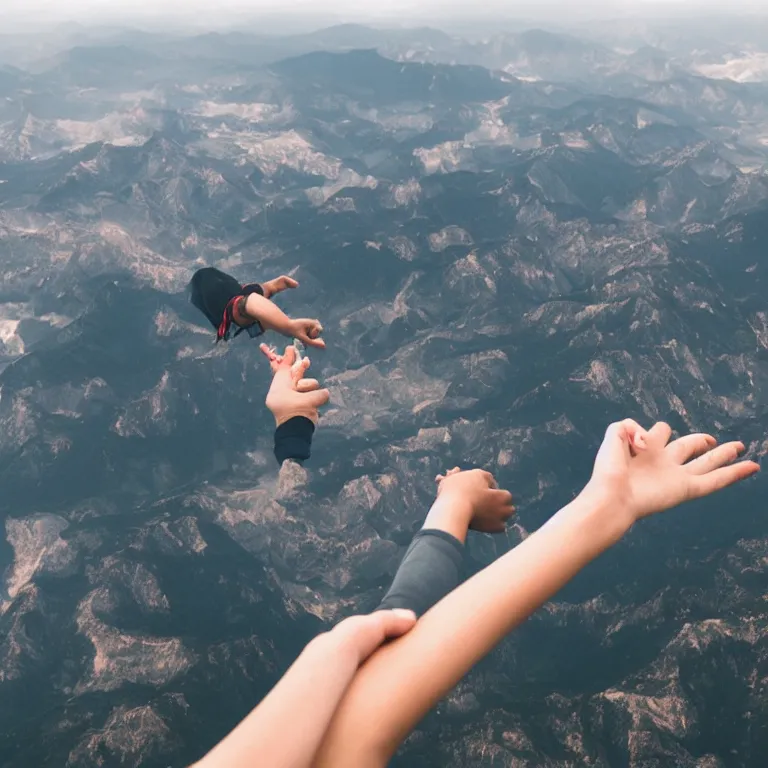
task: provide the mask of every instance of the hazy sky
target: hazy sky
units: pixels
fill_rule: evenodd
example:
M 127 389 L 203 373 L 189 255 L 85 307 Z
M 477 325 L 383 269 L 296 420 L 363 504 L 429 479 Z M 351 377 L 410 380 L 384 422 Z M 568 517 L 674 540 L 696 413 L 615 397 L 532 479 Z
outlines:
M 539 18 L 551 17 L 553 21 L 575 16 L 594 15 L 612 16 L 641 12 L 665 13 L 697 11 L 704 7 L 732 15 L 741 11 L 766 11 L 767 0 L 729 0 L 726 7 L 721 0 L 577 0 L 483 0 L 482 4 L 474 0 L 0 0 L 3 21 L 23 19 L 56 23 L 67 20 L 82 22 L 127 21 L 145 21 L 171 18 L 194 26 L 221 25 L 246 16 L 253 17 L 260 13 L 302 19 L 333 16 L 332 21 L 397 20 L 414 20 L 438 23 L 441 18 L 469 15 Z

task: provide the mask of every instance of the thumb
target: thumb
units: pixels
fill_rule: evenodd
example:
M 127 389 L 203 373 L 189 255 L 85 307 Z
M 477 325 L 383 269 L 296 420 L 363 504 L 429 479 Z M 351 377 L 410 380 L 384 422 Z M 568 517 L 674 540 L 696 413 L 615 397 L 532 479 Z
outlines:
M 306 393 L 307 402 L 315 408 L 321 407 L 329 402 L 330 398 L 330 391 L 325 387 L 324 389 L 319 389 Z
M 407 632 L 415 625 L 417 618 L 413 611 L 399 609 L 377 611 L 371 614 L 354 616 L 346 619 L 336 626 L 331 632 L 351 645 L 357 654 L 359 663 L 363 662 L 379 647 L 387 640 L 401 636 Z
M 401 636 L 411 629 L 415 624 L 417 620 L 416 614 L 412 610 L 404 609 L 389 609 L 391 610 L 378 611 L 371 615 L 375 616 L 379 614 L 379 620 L 382 621 L 384 636 L 386 638 L 393 638 Z
M 598 451 L 595 463 L 596 468 L 599 464 L 616 465 L 623 465 L 631 458 L 633 445 L 640 448 L 645 447 L 644 441 L 645 431 L 638 423 L 631 419 L 625 420 L 611 424 L 606 431 L 603 441 Z
M 369 615 L 360 617 L 365 625 L 364 633 L 359 649 L 361 662 L 367 658 L 387 640 L 399 637 L 411 630 L 418 620 L 414 611 L 403 609 L 378 610 Z

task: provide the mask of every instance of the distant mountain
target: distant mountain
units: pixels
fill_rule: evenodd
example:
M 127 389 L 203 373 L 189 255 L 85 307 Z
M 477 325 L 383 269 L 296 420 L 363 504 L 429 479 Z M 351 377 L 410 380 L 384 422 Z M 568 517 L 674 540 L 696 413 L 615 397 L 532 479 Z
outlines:
M 692 62 L 691 31 L 634 30 L 632 49 L 620 50 L 597 28 L 587 37 L 535 29 L 466 40 L 429 29 L 377 30 L 348 25 L 307 35 L 271 37 L 247 31 L 180 37 L 115 30 L 63 30 L 40 43 L 38 62 L 0 68 L 0 505 L 4 525 L 0 614 L 0 764 L 11 768 L 41 765 L 158 767 L 192 763 L 254 705 L 314 634 L 343 616 L 374 607 L 430 503 L 433 474 L 453 464 L 486 466 L 519 499 L 519 519 L 506 540 L 470 536 L 470 568 L 478 568 L 544 521 L 583 484 L 606 424 L 624 416 L 743 439 L 752 459 L 766 454 L 768 347 L 764 246 L 768 233 L 766 84 L 707 79 Z M 639 526 L 473 671 L 405 743 L 394 766 L 682 766 L 688 768 L 762 766 L 768 746 L 765 701 L 765 481 L 759 478 L 726 494 Z M 302 286 L 277 300 L 290 313 L 323 318 L 329 349 L 312 355 L 313 367 L 333 392 L 307 471 L 278 475 L 271 452 L 272 425 L 263 404 L 269 376 L 256 344 L 243 340 L 219 347 L 184 293 L 192 272 L 211 263 L 248 282 L 292 272 Z
M 508 94 L 509 89 L 504 82 L 482 67 L 450 67 L 428 64 L 401 64 L 381 56 L 375 51 L 366 51 L 354 51 L 343 55 L 321 52 L 307 54 L 299 58 L 286 60 L 273 65 L 272 69 L 278 73 L 291 78 L 293 89 L 331 89 L 362 102 L 387 106 L 393 103 L 414 102 L 464 103 L 470 101 L 480 102 L 497 100 Z
M 55 78 L 70 86 L 99 87 L 123 86 L 130 82 L 146 81 L 147 76 L 158 72 L 158 66 L 163 62 L 161 58 L 148 52 L 120 45 L 121 46 L 79 46 L 58 55 L 52 60 L 41 74 L 45 77 Z

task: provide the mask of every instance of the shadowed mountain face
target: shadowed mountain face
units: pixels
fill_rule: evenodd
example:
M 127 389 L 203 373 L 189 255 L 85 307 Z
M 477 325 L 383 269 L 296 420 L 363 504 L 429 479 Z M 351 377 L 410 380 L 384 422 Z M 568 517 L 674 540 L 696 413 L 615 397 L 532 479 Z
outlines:
M 9 65 L 0 68 L 0 511 L 4 521 L 0 607 L 0 763 L 5 766 L 168 766 L 194 761 L 256 704 L 312 636 L 345 615 L 374 608 L 431 500 L 433 475 L 449 466 L 484 466 L 516 495 L 520 519 L 507 538 L 470 537 L 471 567 L 479 568 L 537 527 L 581 488 L 607 423 L 627 416 L 744 440 L 752 459 L 765 454 L 768 353 L 766 290 L 768 103 L 764 84 L 707 79 L 681 42 L 664 46 L 659 34 L 629 51 L 537 30 L 467 42 L 433 30 L 387 31 L 342 27 L 302 37 L 261 39 L 244 33 L 179 39 L 124 32 L 50 44 L 35 63 L 6 40 Z M 760 478 L 712 499 L 643 523 L 480 664 L 405 743 L 395 766 L 678 766 L 697 768 L 761 766 L 768 751 L 765 484 Z M 289 313 L 322 318 L 329 350 L 313 354 L 313 368 L 333 392 L 307 471 L 277 471 L 271 454 L 272 422 L 262 403 L 270 377 L 255 343 L 242 339 L 218 348 L 183 293 L 194 269 L 211 263 L 249 282 L 294 272 L 301 288 L 277 299 Z

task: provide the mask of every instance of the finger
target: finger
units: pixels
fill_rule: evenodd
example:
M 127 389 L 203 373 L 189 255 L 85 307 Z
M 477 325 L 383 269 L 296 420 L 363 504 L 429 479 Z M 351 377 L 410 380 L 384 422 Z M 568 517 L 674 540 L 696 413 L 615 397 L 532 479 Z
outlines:
M 314 391 L 307 393 L 307 401 L 312 407 L 318 408 L 328 403 L 330 399 L 330 391 L 327 389 L 319 389 Z
M 302 340 L 306 345 L 317 348 L 324 349 L 326 346 L 325 341 L 321 338 L 311 338 L 307 334 Z
M 759 465 L 751 461 L 744 461 L 728 466 L 719 468 L 704 475 L 691 478 L 691 492 L 689 498 L 700 498 L 711 494 L 752 476 L 760 470 Z
M 489 488 L 494 489 L 498 488 L 497 484 L 492 473 L 488 471 L 484 470 L 480 470 L 481 474 L 483 478 L 488 484 Z
M 289 366 L 293 366 L 296 361 L 296 350 L 293 344 L 286 346 L 283 356 L 283 362 Z
M 700 433 L 694 433 L 680 438 L 670 443 L 665 450 L 677 463 L 684 464 L 695 457 L 700 456 L 710 450 L 715 446 L 717 441 L 711 435 Z
M 672 429 L 666 422 L 657 422 L 648 432 L 648 442 L 655 447 L 662 448 L 666 446 L 672 434 Z
M 648 431 L 643 428 L 638 422 L 633 419 L 625 419 L 621 422 L 624 433 L 624 435 L 629 445 L 631 454 L 639 450 L 643 450 L 647 448 Z
M 359 649 L 361 662 L 367 658 L 386 640 L 402 636 L 416 625 L 417 617 L 413 611 L 402 609 L 387 610 L 377 611 L 367 616 L 361 617 L 363 621 L 357 630 L 360 634 L 360 641 Z
M 405 609 L 391 609 L 391 610 L 375 612 L 383 615 L 378 618 L 383 622 L 383 632 L 385 638 L 391 638 L 400 636 L 412 628 L 416 622 L 417 618 L 415 612 Z
M 512 506 L 512 502 L 513 498 L 511 493 L 506 490 L 497 489 L 492 491 L 496 502 L 502 506 Z
M 296 361 L 291 367 L 291 374 L 294 384 L 297 385 L 300 380 L 304 378 L 305 373 L 309 368 L 311 363 L 309 358 L 305 358 L 297 357 Z
M 278 355 L 274 349 L 265 344 L 261 344 L 260 349 L 269 361 L 272 374 L 275 375 L 278 371 L 282 363 L 282 356 Z
M 411 611 L 399 609 L 377 611 L 368 615 L 350 617 L 342 622 L 332 631 L 342 637 L 354 647 L 358 654 L 359 662 L 363 661 L 375 651 L 386 639 L 401 636 L 411 629 L 416 623 L 416 615 Z
M 276 376 L 283 363 L 283 356 L 277 354 L 273 347 L 267 346 L 265 343 L 260 346 L 262 352 L 266 355 L 269 362 L 269 367 L 272 372 L 272 377 Z
M 744 449 L 743 443 L 737 441 L 724 444 L 713 449 L 685 465 L 685 469 L 690 473 L 694 475 L 704 475 L 735 461 Z
M 311 392 L 320 389 L 320 384 L 318 380 L 313 378 L 301 378 L 296 384 L 296 390 L 302 393 Z
M 617 462 L 624 463 L 631 458 L 633 446 L 644 447 L 647 436 L 647 432 L 635 421 L 631 419 L 626 419 L 620 422 L 613 422 L 607 429 L 602 443 L 598 451 L 595 464 L 604 463 L 612 464 Z
M 262 353 L 271 361 L 278 357 L 275 349 L 265 343 L 261 343 L 259 348 Z
M 455 467 L 445 472 L 445 474 L 438 474 L 435 479 L 438 484 L 440 483 L 449 477 L 458 473 L 462 471 L 459 467 Z

